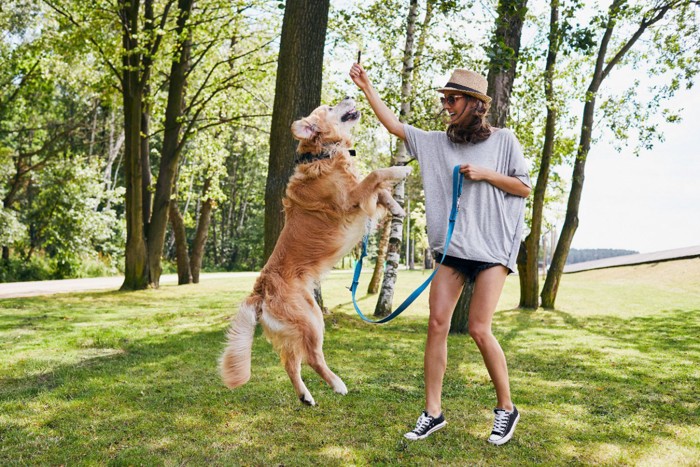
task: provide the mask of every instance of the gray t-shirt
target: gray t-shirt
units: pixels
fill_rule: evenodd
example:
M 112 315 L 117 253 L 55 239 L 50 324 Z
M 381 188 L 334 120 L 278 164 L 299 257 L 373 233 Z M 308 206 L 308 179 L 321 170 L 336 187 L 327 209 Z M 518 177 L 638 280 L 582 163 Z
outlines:
M 527 166 L 519 141 L 510 129 L 498 129 L 486 140 L 476 144 L 451 142 L 444 131 L 424 131 L 409 125 L 404 125 L 406 147 L 409 153 L 418 159 L 421 170 L 425 195 L 428 238 L 431 249 L 443 253 L 452 199 L 452 175 L 454 166 L 467 163 L 488 168 L 505 175 L 516 177 L 531 188 Z M 505 192 L 485 181 L 473 181 L 464 179 L 459 211 L 450 245 L 447 254 L 458 258 L 503 264 L 515 273 L 517 256 L 524 226 L 525 199 Z

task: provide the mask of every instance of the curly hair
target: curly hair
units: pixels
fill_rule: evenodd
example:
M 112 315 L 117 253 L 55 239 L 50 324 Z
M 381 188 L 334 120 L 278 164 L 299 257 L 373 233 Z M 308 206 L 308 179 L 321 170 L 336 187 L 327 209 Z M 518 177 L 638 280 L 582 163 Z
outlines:
M 492 132 L 491 127 L 487 119 L 487 115 L 490 108 L 490 104 L 471 96 L 465 94 L 464 96 L 467 100 L 467 105 L 465 109 L 472 107 L 472 111 L 464 111 L 458 121 L 449 125 L 446 131 L 448 138 L 454 143 L 471 143 L 475 144 L 484 141 L 489 138 Z

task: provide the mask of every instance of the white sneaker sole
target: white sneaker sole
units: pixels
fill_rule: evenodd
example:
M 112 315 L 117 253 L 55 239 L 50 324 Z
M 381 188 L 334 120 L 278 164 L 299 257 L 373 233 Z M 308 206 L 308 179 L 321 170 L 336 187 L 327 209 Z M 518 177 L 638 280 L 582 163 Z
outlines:
M 520 413 L 519 412 L 509 433 L 505 436 L 502 438 L 495 440 L 488 439 L 488 442 L 492 444 L 500 446 L 506 443 L 513 437 L 515 430 L 516 427 L 520 417 Z
M 426 433 L 424 435 L 418 436 L 415 433 L 411 432 L 405 433 L 404 436 L 406 439 L 414 441 L 424 439 L 434 432 L 444 427 L 447 423 L 448 422 L 444 421 L 441 424 L 437 425 L 432 428 Z

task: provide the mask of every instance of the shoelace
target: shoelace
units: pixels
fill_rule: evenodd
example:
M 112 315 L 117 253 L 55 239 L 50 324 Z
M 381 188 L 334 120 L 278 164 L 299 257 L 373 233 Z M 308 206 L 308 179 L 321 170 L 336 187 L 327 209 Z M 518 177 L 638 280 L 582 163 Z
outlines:
M 504 434 L 508 424 L 510 414 L 505 411 L 497 411 L 495 416 L 494 427 L 492 431 L 500 435 Z
M 412 432 L 419 433 L 425 430 L 429 425 L 430 424 L 433 417 L 425 415 L 426 414 L 421 414 L 416 424 L 416 428 Z

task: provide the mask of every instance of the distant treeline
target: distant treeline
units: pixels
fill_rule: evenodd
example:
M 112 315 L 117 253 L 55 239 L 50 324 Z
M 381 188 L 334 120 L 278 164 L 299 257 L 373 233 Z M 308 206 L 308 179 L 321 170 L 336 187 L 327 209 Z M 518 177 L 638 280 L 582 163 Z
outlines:
M 566 264 L 572 264 L 581 262 L 590 261 L 612 257 L 636 254 L 638 254 L 638 251 L 617 249 L 578 249 L 572 248 L 567 259 Z

